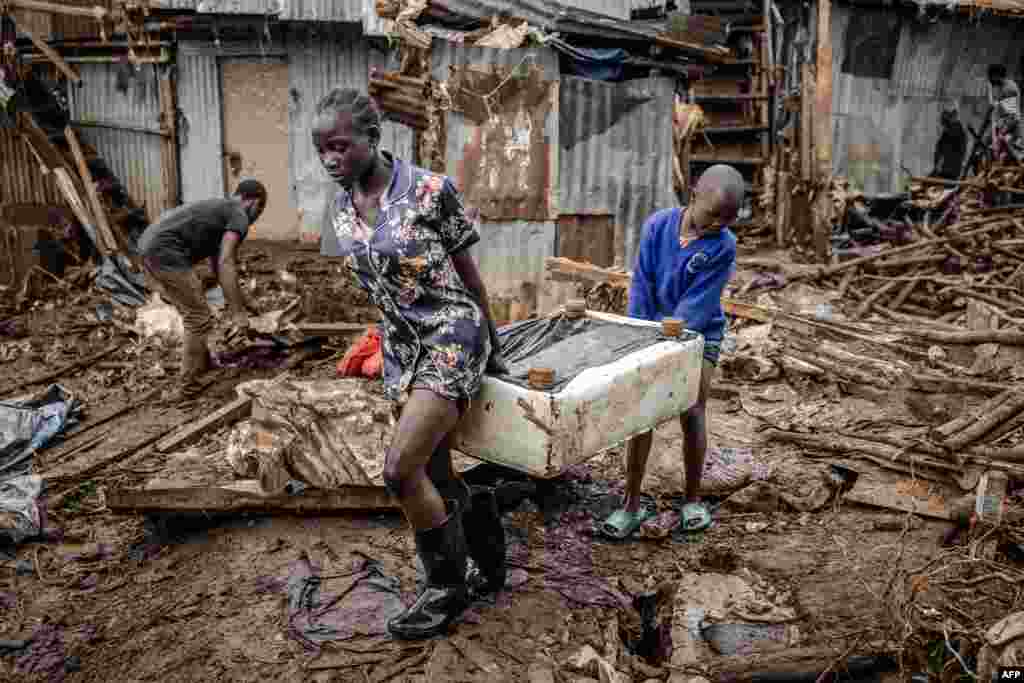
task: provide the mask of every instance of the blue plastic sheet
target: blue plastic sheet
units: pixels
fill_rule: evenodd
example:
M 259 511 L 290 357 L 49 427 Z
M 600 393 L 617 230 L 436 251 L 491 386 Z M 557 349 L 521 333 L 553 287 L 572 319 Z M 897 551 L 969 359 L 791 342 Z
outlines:
M 77 422 L 81 412 L 81 405 L 60 385 L 51 385 L 40 397 L 25 401 L 0 401 L 0 481 L 29 473 L 34 453 L 45 446 Z

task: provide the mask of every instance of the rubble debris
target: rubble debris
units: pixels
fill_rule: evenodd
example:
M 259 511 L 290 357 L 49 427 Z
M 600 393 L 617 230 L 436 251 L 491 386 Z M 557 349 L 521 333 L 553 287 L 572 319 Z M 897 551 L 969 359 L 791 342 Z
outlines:
M 44 524 L 44 517 L 38 502 L 42 489 L 42 478 L 37 475 L 25 475 L 0 479 L 0 543 L 17 545 L 28 539 L 35 538 L 43 532 Z

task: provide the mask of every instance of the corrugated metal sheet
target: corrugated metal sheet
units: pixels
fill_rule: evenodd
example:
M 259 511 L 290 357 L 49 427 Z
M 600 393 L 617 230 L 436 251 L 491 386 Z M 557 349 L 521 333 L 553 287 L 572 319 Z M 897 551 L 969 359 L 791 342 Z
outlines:
M 0 204 L 38 204 L 65 205 L 52 175 L 44 176 L 35 157 L 24 140 L 10 128 L 0 128 L 0 171 Z
M 641 41 L 646 40 L 653 41 L 657 34 L 657 29 L 638 23 L 630 23 L 628 5 L 614 0 L 575 0 L 579 4 L 612 9 L 615 13 L 611 15 L 572 6 L 566 3 L 553 0 L 431 0 L 431 6 L 465 17 L 488 22 L 492 16 L 508 16 L 526 19 L 531 24 L 551 32 L 559 31 L 608 38 L 618 38 Z
M 637 4 L 638 0 L 632 0 L 632 2 L 627 2 L 623 0 L 560 0 L 564 5 L 574 8 L 608 16 L 628 21 L 630 18 L 630 12 L 633 5 Z M 647 3 L 651 0 L 645 0 Z
M 165 206 L 166 192 L 162 168 L 162 138 L 156 135 L 115 129 L 75 126 L 84 141 L 92 144 L 134 200 L 145 205 L 147 214 L 151 221 L 156 220 L 163 211 L 171 207 Z
M 182 200 L 187 203 L 224 195 L 224 172 L 222 158 L 223 142 L 221 92 L 217 57 L 209 51 L 206 43 L 182 42 L 179 46 L 177 61 L 177 92 L 178 106 L 183 116 L 179 130 Z
M 376 7 L 376 0 L 363 0 L 363 30 L 365 35 L 370 36 L 385 36 L 390 34 L 393 28 L 394 22 L 391 20 L 383 19 L 377 14 Z
M 515 221 L 511 222 L 484 222 L 478 226 L 482 238 L 471 250 L 485 283 L 496 319 L 508 320 L 517 317 L 509 313 L 510 305 L 517 301 L 531 311 L 535 311 L 538 301 L 538 294 L 545 277 L 545 259 L 554 255 L 555 236 L 556 231 L 554 222 L 536 222 Z
M 315 109 L 319 101 L 336 86 L 364 90 L 368 87 L 371 66 L 383 65 L 384 57 L 370 50 L 358 27 L 334 26 L 296 36 L 289 43 L 289 79 L 292 98 L 290 114 L 291 121 L 290 154 L 292 200 L 296 208 L 302 211 L 302 233 L 310 237 L 319 234 L 324 207 L 338 187 L 324 172 L 312 143 L 312 130 Z M 381 147 L 406 160 L 413 158 L 413 131 L 406 126 L 392 122 L 383 125 Z
M 82 86 L 68 88 L 70 114 L 75 122 L 95 122 L 147 130 L 156 133 L 160 132 L 160 109 L 158 76 L 154 65 L 144 64 L 133 70 L 126 92 L 118 91 L 118 76 L 121 66 L 114 64 L 78 64 L 78 69 L 82 79 Z
M 263 15 L 272 16 L 283 21 L 313 21 L 355 23 L 363 23 L 364 0 L 172 0 L 165 1 L 176 5 L 189 4 L 200 13 L 219 14 Z
M 144 204 L 151 221 L 167 208 L 167 194 L 163 176 L 161 152 L 164 140 L 160 133 L 160 110 L 158 74 L 156 65 L 140 65 L 129 82 L 127 91 L 122 93 L 117 88 L 119 64 L 80 64 L 82 86 L 68 89 L 70 115 L 82 137 L 93 145 L 136 202 Z
M 644 221 L 654 210 L 675 204 L 672 180 L 672 114 L 674 103 L 674 82 L 670 79 L 649 79 L 617 84 L 566 76 L 562 80 L 560 98 L 561 102 L 559 195 L 561 214 L 609 214 L 615 217 L 616 259 L 627 265 L 632 263 Z
M 832 25 L 834 83 L 833 96 L 833 171 L 848 178 L 867 193 L 901 192 L 907 178 L 906 170 L 921 176 L 931 171 L 935 144 L 940 134 L 939 117 L 944 102 L 954 102 L 959 106 L 961 121 L 979 128 L 987 107 L 986 68 L 991 63 L 1005 63 L 1013 76 L 1024 55 L 1024 22 L 984 16 L 970 18 L 962 15 L 949 15 L 932 24 L 921 24 L 909 18 L 904 19 L 891 80 L 863 78 L 840 72 L 848 45 L 846 30 L 852 12 L 875 12 L 892 11 L 833 4 Z
M 554 221 L 485 220 L 479 225 L 482 239 L 473 249 L 490 296 L 497 302 L 498 315 L 512 302 L 520 302 L 535 311 L 537 303 L 537 294 L 544 277 L 544 259 L 554 255 L 556 230 Z M 505 50 L 471 47 L 435 39 L 432 46 L 431 69 L 435 79 L 447 80 L 450 66 L 478 65 L 519 66 L 528 57 L 557 83 L 559 72 L 557 56 L 547 48 Z M 449 112 L 447 125 L 446 172 L 457 179 L 466 141 L 470 139 L 475 125 L 458 112 Z M 550 188 L 553 210 L 557 211 L 558 116 L 556 99 L 554 109 L 545 122 L 544 133 L 551 155 Z
M 510 99 L 509 110 L 494 110 L 492 118 L 484 120 L 458 111 L 450 111 L 447 116 L 446 171 L 457 181 L 469 204 L 481 211 L 487 220 L 505 221 L 521 218 L 546 221 L 558 216 L 558 101 L 557 94 L 559 71 L 557 56 L 547 48 L 504 50 L 464 46 L 435 38 L 432 44 L 431 72 L 439 80 L 449 81 L 451 67 L 502 67 L 507 70 L 539 68 L 538 83 L 516 78 L 516 86 L 522 88 L 523 98 L 545 96 L 545 105 L 537 108 L 548 111 L 541 127 L 537 125 L 535 111 L 526 111 L 518 94 Z

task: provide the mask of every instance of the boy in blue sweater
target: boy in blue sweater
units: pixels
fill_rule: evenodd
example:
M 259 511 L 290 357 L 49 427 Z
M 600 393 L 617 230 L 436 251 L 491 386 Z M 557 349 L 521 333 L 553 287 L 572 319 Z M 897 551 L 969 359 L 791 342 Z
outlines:
M 734 271 L 736 259 L 736 237 L 727 226 L 735 221 L 745 192 L 745 184 L 741 174 L 730 165 L 714 165 L 701 175 L 693 192 L 689 206 L 658 211 L 646 220 L 632 278 L 628 316 L 654 321 L 669 318 L 681 319 L 685 328 L 701 334 L 706 338 L 698 402 L 679 418 L 684 435 L 683 448 L 686 476 L 686 503 L 683 508 L 681 524 L 684 531 L 697 531 L 707 528 L 711 522 L 710 513 L 697 497 L 707 443 L 706 402 L 712 375 L 717 365 L 726 322 L 721 303 L 723 291 Z M 633 438 L 628 444 L 626 494 L 624 505 L 604 522 L 602 529 L 605 534 L 618 539 L 626 538 L 655 512 L 640 507 L 641 486 L 654 433 L 649 431 Z

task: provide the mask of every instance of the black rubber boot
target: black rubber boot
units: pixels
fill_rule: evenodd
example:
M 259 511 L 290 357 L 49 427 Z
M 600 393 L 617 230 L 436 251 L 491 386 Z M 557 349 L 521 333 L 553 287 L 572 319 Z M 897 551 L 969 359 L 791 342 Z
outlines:
M 433 453 L 427 469 L 428 476 L 443 498 L 457 501 L 462 512 L 464 533 L 468 552 L 479 571 L 474 573 L 469 580 L 474 593 L 483 594 L 500 591 L 504 586 L 506 579 L 505 559 L 506 547 L 505 535 L 493 490 L 482 487 L 469 487 L 454 471 L 451 461 L 451 452 L 446 439 Z
M 426 574 L 426 584 L 414 604 L 401 614 L 389 620 L 387 624 L 388 631 L 395 638 L 407 640 L 427 639 L 446 632 L 454 620 L 461 614 L 468 604 L 466 545 L 463 533 L 461 509 L 456 501 L 446 501 L 449 515 L 443 524 L 433 529 L 416 532 L 415 539 L 418 553 Z
M 471 583 L 475 592 L 484 594 L 500 591 L 505 585 L 507 572 L 506 567 L 506 539 L 493 489 L 475 486 L 472 491 L 469 513 L 464 516 L 463 525 L 469 553 L 479 570 L 479 576 L 471 578 Z

